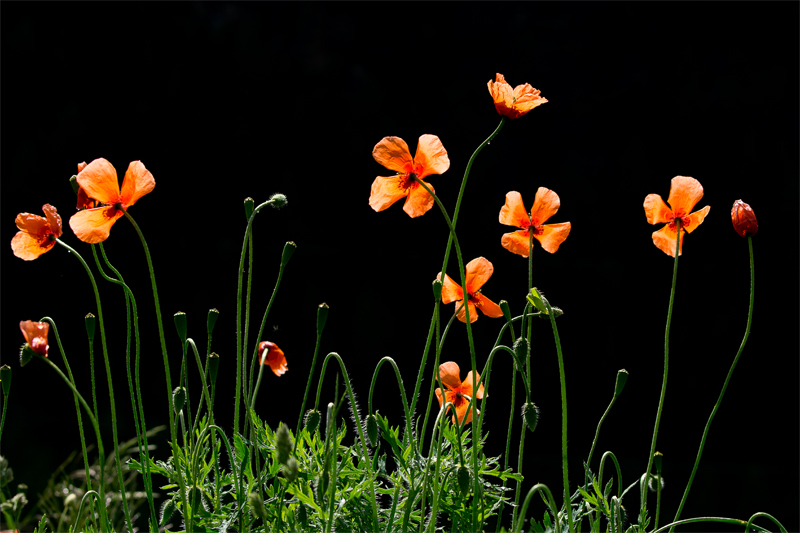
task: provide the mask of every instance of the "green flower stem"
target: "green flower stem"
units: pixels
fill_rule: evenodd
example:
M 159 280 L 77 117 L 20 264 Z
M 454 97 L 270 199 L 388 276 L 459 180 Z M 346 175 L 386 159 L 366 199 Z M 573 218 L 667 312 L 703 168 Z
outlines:
M 305 412 L 305 408 L 310 390 L 312 379 L 315 371 L 317 358 L 321 342 L 322 330 L 317 326 L 316 333 L 316 341 L 311 367 L 309 372 L 306 386 L 296 427 L 294 447 L 292 453 L 296 456 L 297 443 L 300 432 L 301 425 Z
M 504 470 L 509 469 L 510 458 L 511 436 L 513 428 L 513 424 L 515 411 L 515 393 L 517 376 L 518 372 L 515 358 L 512 362 L 512 372 L 511 395 L 510 410 L 508 426 L 506 447 L 504 455 Z M 502 521 L 502 517 L 505 505 L 505 501 L 501 501 L 500 506 L 497 512 L 496 533 L 499 533 Z M 510 331 L 512 342 L 512 347 L 516 340 L 513 327 L 510 320 L 505 325 L 510 327 Z M 507 479 L 505 477 L 502 483 L 503 490 L 506 487 Z M 523 421 L 522 431 L 525 432 L 525 426 Z M 499 336 L 495 346 L 497 346 L 501 337 Z M 525 382 L 525 378 L 523 375 L 523 382 Z
M 750 296 L 747 323 L 745 333 L 743 339 L 725 380 L 719 397 L 711 413 L 706 425 L 702 436 L 700 445 L 692 471 L 686 488 L 677 512 L 673 521 L 678 521 L 686 501 L 699 464 L 711 424 L 721 403 L 735 368 L 742 353 L 749 336 L 752 320 L 754 301 L 754 261 L 752 240 L 752 236 L 747 236 L 749 250 L 750 270 Z
M 2 418 L 0 418 L 0 441 L 1 443 L 2 432 L 6 415 L 8 402 L 8 398 L 9 394 L 4 393 L 3 397 L 3 401 Z M 82 433 L 82 428 L 81 431 Z
M 401 375 L 396 363 L 391 357 L 386 356 L 379 361 L 374 371 L 370 387 L 368 399 L 368 412 L 371 416 L 374 413 L 373 408 L 373 395 L 378 373 L 384 362 L 388 362 L 394 368 L 395 374 L 400 391 L 406 420 L 406 433 L 410 436 L 412 435 L 411 418 L 411 413 L 405 392 Z M 416 444 L 416 441 L 411 440 Z
M 669 351 L 669 336 L 673 307 L 677 276 L 678 262 L 680 250 L 681 223 L 679 218 L 675 218 L 676 230 L 676 249 L 674 259 L 673 275 L 670 296 L 665 334 L 665 343 L 664 368 L 662 386 L 649 456 L 645 476 L 649 480 L 657 439 L 658 430 L 666 391 L 668 373 Z M 644 510 L 646 502 L 647 490 L 647 481 L 642 486 L 640 494 L 640 512 Z
M 202 443 L 207 432 L 213 430 L 221 435 L 221 440 L 225 446 L 231 466 L 234 480 L 236 484 L 236 496 L 237 500 L 246 498 L 244 490 L 240 483 L 240 478 L 237 472 L 237 465 L 236 457 L 232 449 L 222 428 L 213 424 L 209 424 L 199 433 L 197 442 Z M 198 454 L 201 446 L 196 446 L 192 451 L 192 468 L 199 464 Z M 242 505 L 238 505 L 238 514 L 241 514 Z M 216 455 L 216 445 L 214 448 Z
M 427 425 L 431 409 L 433 405 L 433 397 L 435 388 L 439 373 L 439 367 L 441 355 L 442 343 L 456 317 L 457 313 L 453 313 L 449 320 L 444 332 L 444 336 L 441 336 L 440 327 L 440 320 L 441 300 L 437 300 L 434 310 L 434 320 L 436 328 L 435 353 L 435 357 L 431 383 L 429 387 L 429 393 L 426 405 L 426 414 L 424 418 L 423 427 L 421 432 L 419 432 L 420 436 L 419 448 L 422 448 L 424 444 L 424 436 L 427 430 Z
M 83 397 L 72 382 L 67 377 L 54 363 L 47 358 L 34 352 L 35 356 L 50 366 L 62 379 L 66 383 L 83 406 L 92 424 L 97 439 L 99 462 L 101 471 L 99 493 L 105 495 L 105 478 L 104 474 L 105 454 L 97 420 Z M 102 504 L 97 506 L 99 511 L 101 531 L 110 531 L 105 506 Z M 124 494 L 124 486 L 122 491 Z
M 596 432 L 586 463 L 587 466 L 590 466 L 593 455 L 599 435 L 601 427 L 604 421 L 608 415 L 615 402 L 617 398 L 616 391 L 612 398 L 612 399 L 598 423 L 596 430 Z M 586 486 L 588 481 L 588 469 L 585 473 L 583 486 Z
M 602 487 L 604 465 L 607 457 L 611 458 L 615 466 L 618 479 L 618 485 L 617 494 L 618 498 L 622 499 L 622 476 L 620 467 L 618 462 L 615 456 L 611 451 L 607 451 L 602 455 L 598 473 L 598 484 Z
M 447 401 L 440 409 L 436 419 L 434 423 L 428 455 L 426 459 L 425 473 L 423 484 L 421 506 L 424 511 L 424 506 L 425 496 L 427 492 L 429 465 L 431 457 L 433 453 L 434 441 L 436 437 L 436 431 L 438 427 L 438 440 L 436 446 L 436 462 L 433 480 L 435 485 L 432 490 L 433 498 L 429 522 L 426 530 L 432 532 L 435 528 L 438 512 L 438 507 L 440 499 L 440 491 L 436 486 L 440 477 L 442 441 L 443 433 L 442 425 L 446 422 L 445 416 L 448 410 L 456 411 L 454 405 Z M 424 512 L 420 522 L 420 531 L 422 531 L 424 524 Z
M 102 308 L 99 293 L 96 282 L 92 273 L 87 264 L 77 251 L 72 248 L 59 239 L 56 239 L 56 242 L 73 254 L 80 262 L 89 276 L 94 292 L 97 307 L 103 353 L 107 375 L 112 423 L 112 434 L 114 446 L 115 459 L 120 486 L 121 498 L 126 521 L 129 531 L 133 531 L 133 528 L 124 485 L 123 472 L 119 451 L 116 422 L 116 414 L 112 378 L 107 348 Z
M 747 523 L 745 527 L 745 533 L 748 533 L 751 526 L 756 526 L 752 523 L 754 519 L 762 516 L 768 518 L 779 527 L 781 533 L 787 533 L 785 527 L 776 519 L 771 515 L 767 513 L 763 512 L 758 512 L 751 516 Z M 750 239 L 750 236 L 747 237 Z
M 250 306 L 252 287 L 253 257 L 253 229 L 250 225 L 248 244 L 248 260 L 247 283 L 245 302 L 245 310 L 244 333 L 242 340 L 242 380 L 243 384 L 248 383 L 247 362 L 247 348 L 249 335 L 250 315 Z M 254 372 L 255 359 L 251 365 L 249 388 L 243 392 L 247 395 L 244 399 L 245 406 L 250 405 L 250 399 L 252 396 L 252 376 Z M 250 416 L 245 416 L 243 434 L 247 434 L 247 425 L 250 420 Z M 258 349 L 258 340 L 255 344 L 255 348 L 256 354 Z
M 147 243 L 139 227 L 129 213 L 123 209 L 125 215 L 132 225 L 137 233 L 143 246 L 151 280 L 158 329 L 164 367 L 168 401 L 172 452 L 174 460 L 179 462 L 180 453 L 177 440 L 176 418 L 174 408 L 169 361 L 164 333 L 163 322 L 161 314 L 156 281 L 151 257 Z M 187 510 L 187 495 L 183 475 L 178 475 L 180 498 L 182 504 L 188 531 L 192 531 L 192 516 Z M 174 464 L 176 471 L 181 472 L 181 465 Z
M 727 524 L 732 524 L 746 527 L 748 523 L 747 521 L 737 519 L 718 517 L 695 517 L 697 518 L 686 519 L 668 524 L 654 531 L 653 533 L 661 533 L 671 528 L 681 525 L 696 523 L 707 522 Z M 767 529 L 757 526 L 753 523 L 752 527 L 756 528 L 759 532 L 766 533 L 770 533 Z M 787 531 L 782 528 L 781 531 L 784 533 Z
M 334 405 L 329 402 L 327 410 L 327 418 L 326 416 L 327 426 L 326 435 L 329 435 L 331 439 L 330 464 L 328 505 L 328 518 L 325 525 L 325 533 L 331 533 L 334 520 L 334 510 L 336 487 L 338 479 L 338 462 L 337 458 L 338 450 L 338 442 L 335 415 L 333 412 Z
M 441 299 L 437 299 L 434 303 L 434 312 L 431 320 L 423 354 L 415 383 L 414 392 L 410 409 L 411 413 L 415 413 L 423 377 L 425 373 L 425 367 L 436 328 L 439 314 L 438 312 Z M 422 432 L 419 433 L 419 447 L 422 447 L 424 443 L 424 434 L 427 426 L 427 422 L 431 398 L 429 395 L 428 406 L 426 410 L 425 423 Z
M 84 505 L 87 499 L 92 496 L 93 500 L 93 504 L 97 506 L 101 505 L 99 501 L 98 502 L 99 496 L 96 491 L 90 489 L 83 495 L 78 511 L 76 515 L 74 524 L 71 531 L 82 531 L 78 527 L 78 522 L 82 514 Z M 94 519 L 93 512 L 92 514 L 92 520 Z
M 515 533 L 521 533 L 527 511 L 530 501 L 535 493 L 540 491 L 545 493 L 547 496 L 546 502 L 549 509 L 555 518 L 554 521 L 555 533 L 561 533 L 560 522 L 557 517 L 558 513 L 558 509 L 555 504 L 552 494 L 547 486 L 543 484 L 535 484 L 529 491 L 525 499 L 518 519 L 515 523 L 514 530 Z
M 658 480 L 656 487 L 657 487 L 657 499 L 655 519 L 654 524 L 654 528 L 658 528 L 659 517 L 660 515 L 661 495 L 662 477 L 661 479 L 662 474 L 660 469 L 657 463 L 656 465 Z
M 150 465 L 149 447 L 141 394 L 141 389 L 139 376 L 140 342 L 137 305 L 131 290 L 124 282 L 122 275 L 109 261 L 102 243 L 98 243 L 101 253 L 106 264 L 118 279 L 113 279 L 104 272 L 96 252 L 96 246 L 92 244 L 92 251 L 99 272 L 104 279 L 122 287 L 126 302 L 127 327 L 126 346 L 126 368 L 130 395 L 131 399 L 140 458 L 144 458 L 143 462 L 144 474 L 143 479 L 150 512 L 151 529 L 155 531 L 158 526 L 152 492 L 152 481 Z M 135 368 L 136 390 L 139 394 L 135 394 L 131 376 L 130 359 L 131 313 L 133 317 L 133 329 L 136 343 L 135 350 Z M 94 386 L 93 342 L 90 342 L 90 355 L 92 372 L 93 398 L 97 410 L 96 398 Z

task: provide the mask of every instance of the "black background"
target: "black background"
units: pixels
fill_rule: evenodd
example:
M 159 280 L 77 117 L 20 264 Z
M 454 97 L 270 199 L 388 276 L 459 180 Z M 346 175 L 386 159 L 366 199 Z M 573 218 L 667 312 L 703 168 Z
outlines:
M 599 418 L 612 395 L 616 370 L 630 371 L 628 386 L 603 426 L 594 461 L 609 448 L 619 457 L 626 485 L 645 469 L 663 369 L 663 338 L 673 260 L 653 246 L 641 204 L 649 192 L 668 198 L 671 177 L 685 174 L 701 181 L 711 213 L 700 228 L 684 240 L 672 326 L 669 382 L 657 448 L 664 454 L 665 480 L 661 523 L 675 515 L 707 419 L 745 331 L 749 287 L 748 244 L 731 229 L 729 207 L 739 197 L 754 207 L 761 229 L 755 238 L 756 304 L 751 336 L 715 419 L 684 516 L 748 517 L 758 511 L 770 512 L 791 531 L 798 531 L 798 3 L 508 3 L 504 4 L 42 3 L 2 2 L 2 241 L 15 235 L 14 216 L 53 203 L 64 218 L 64 240 L 91 262 L 91 250 L 67 229 L 75 198 L 67 182 L 79 162 L 105 157 L 123 174 L 130 160 L 143 160 L 158 186 L 131 209 L 153 252 L 174 383 L 181 358 L 170 315 L 179 310 L 189 314 L 189 333 L 205 349 L 205 313 L 212 306 L 222 311 L 211 348 L 222 358 L 216 414 L 221 425 L 232 427 L 235 348 L 236 277 L 245 223 L 241 200 L 250 195 L 259 203 L 278 191 L 289 197 L 284 211 L 264 210 L 257 218 L 253 311 L 257 325 L 271 293 L 284 241 L 298 243 L 263 335 L 285 350 L 290 371 L 281 378 L 265 373 L 256 409 L 274 428 L 282 419 L 294 428 L 311 363 L 316 306 L 325 301 L 331 309 L 320 356 L 336 350 L 347 364 L 363 413 L 373 369 L 383 355 L 395 358 L 411 395 L 432 311 L 431 282 L 440 268 L 448 232 L 437 210 L 411 220 L 398 205 L 376 214 L 367 203 L 373 177 L 388 173 L 370 157 L 372 148 L 383 136 L 401 136 L 414 151 L 420 134 L 438 134 L 451 159 L 450 170 L 429 180 L 452 214 L 466 161 L 499 122 L 485 83 L 500 71 L 512 85 L 531 82 L 549 102 L 506 126 L 474 164 L 457 226 L 465 261 L 482 255 L 494 263 L 495 273 L 482 292 L 520 312 L 527 285 L 527 262 L 499 246 L 506 228 L 496 221 L 507 191 L 520 191 L 528 209 L 539 185 L 557 191 L 563 206 L 550 222 L 572 222 L 572 233 L 555 255 L 534 249 L 534 282 L 565 314 L 558 322 L 564 352 L 569 403 L 570 482 L 575 488 Z M 54 468 L 79 446 L 73 402 L 61 379 L 38 362 L 19 368 L 17 322 L 49 315 L 56 321 L 81 390 L 91 396 L 83 315 L 97 310 L 82 266 L 59 247 L 28 264 L 7 249 L 2 256 L 2 361 L 13 366 L 13 383 L 2 446 L 19 482 L 28 483 L 34 496 Z M 165 381 L 146 263 L 134 230 L 122 219 L 113 228 L 105 249 L 137 295 L 141 318 L 148 426 L 167 422 Z M 556 352 L 547 322 L 535 329 L 533 398 L 542 411 L 540 426 L 526 441 L 525 488 L 541 481 L 560 492 L 560 401 Z M 99 280 L 109 337 L 120 439 L 134 437 L 124 369 L 124 299 L 120 290 Z M 490 455 L 502 454 L 507 429 L 510 361 L 501 355 L 494 366 L 486 422 Z M 397 384 L 387 366 L 379 376 L 375 407 L 402 426 Z M 485 363 L 501 321 L 481 316 L 474 328 L 479 365 Z M 464 327 L 454 324 L 442 358 L 470 366 Z M 105 372 L 97 365 L 106 449 L 112 449 Z M 321 405 L 333 399 L 333 370 L 327 373 Z M 64 366 L 51 334 L 51 360 Z M 423 390 L 427 396 L 433 360 L 429 359 Z M 155 454 L 167 457 L 166 432 Z M 517 445 L 520 424 L 517 416 L 511 444 Z M 455 256 L 447 272 L 455 278 Z

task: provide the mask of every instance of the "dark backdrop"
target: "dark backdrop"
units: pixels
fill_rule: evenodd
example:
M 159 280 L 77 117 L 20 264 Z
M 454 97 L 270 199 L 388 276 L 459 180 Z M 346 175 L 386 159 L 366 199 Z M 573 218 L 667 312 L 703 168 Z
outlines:
M 420 134 L 438 134 L 448 152 L 452 167 L 430 181 L 451 213 L 468 158 L 499 122 L 485 83 L 501 71 L 513 85 L 529 82 L 550 102 L 506 126 L 473 166 L 457 228 L 466 260 L 485 255 L 496 269 L 483 294 L 522 310 L 528 262 L 501 249 L 498 213 L 507 191 L 520 190 L 528 208 L 539 185 L 556 190 L 563 205 L 551 222 L 571 221 L 573 232 L 555 255 L 534 249 L 534 283 L 566 314 L 559 320 L 569 397 L 569 446 L 573 489 L 620 367 L 631 372 L 628 386 L 603 427 L 594 461 L 608 448 L 617 453 L 628 484 L 645 469 L 662 377 L 663 339 L 673 260 L 653 246 L 641 203 L 649 192 L 668 198 L 671 177 L 688 174 L 702 182 L 711 211 L 703 226 L 684 240 L 672 328 L 669 384 L 657 447 L 665 456 L 662 522 L 677 509 L 705 424 L 745 330 L 749 283 L 747 244 L 732 230 L 728 210 L 739 197 L 755 208 L 761 228 L 755 239 L 756 307 L 751 336 L 710 434 L 684 517 L 704 515 L 746 518 L 758 510 L 773 513 L 791 530 L 798 531 L 798 3 L 511 3 L 507 4 L 41 3 L 2 2 L 2 241 L 11 241 L 17 212 L 39 213 L 44 202 L 57 206 L 66 226 L 76 200 L 67 182 L 79 162 L 105 157 L 122 173 L 137 158 L 152 171 L 158 187 L 130 210 L 149 240 L 160 289 L 174 383 L 181 358 L 170 315 L 179 310 L 189 315 L 189 333 L 205 348 L 205 312 L 212 306 L 222 311 L 211 348 L 222 357 L 217 413 L 220 423 L 232 426 L 235 343 L 236 276 L 245 223 L 241 200 L 250 195 L 259 203 L 276 191 L 288 195 L 289 206 L 257 216 L 253 310 L 258 322 L 271 293 L 284 241 L 298 243 L 267 324 L 267 335 L 287 353 L 289 372 L 279 379 L 265 374 L 257 410 L 273 427 L 282 419 L 294 427 L 311 362 L 316 306 L 325 301 L 331 309 L 321 351 L 342 354 L 364 410 L 372 371 L 383 355 L 395 358 L 411 395 L 432 311 L 430 284 L 440 267 L 448 232 L 437 210 L 412 221 L 398 205 L 377 214 L 367 204 L 372 179 L 387 172 L 371 158 L 371 149 L 383 136 L 400 135 L 414 150 Z M 15 258 L 7 246 L 2 258 L 2 360 L 15 370 L 2 448 L 17 476 L 35 495 L 54 468 L 79 446 L 70 394 L 54 373 L 37 362 L 19 368 L 20 319 L 55 318 L 82 391 L 90 394 L 83 315 L 97 310 L 83 268 L 59 247 L 31 264 Z M 542 321 L 535 331 L 533 396 L 542 411 L 540 426 L 526 444 L 525 487 L 541 482 L 560 490 L 560 404 L 557 361 L 550 328 Z M 166 422 L 166 391 L 146 263 L 131 224 L 120 220 L 105 248 L 137 295 L 141 317 L 148 425 Z M 134 436 L 124 371 L 124 299 L 118 288 L 101 283 L 116 390 L 120 440 Z M 507 429 L 510 361 L 497 359 L 486 419 L 490 454 L 502 454 Z M 403 424 L 396 384 L 388 369 L 379 377 L 376 407 L 396 425 Z M 499 331 L 500 321 L 481 316 L 474 329 L 481 367 Z M 456 322 L 442 356 L 469 367 L 465 327 Z M 107 449 L 111 447 L 106 387 L 99 387 Z M 67 230 L 63 239 L 91 261 L 91 250 Z M 328 373 L 321 404 L 333 399 L 332 373 Z M 165 459 L 168 450 L 163 437 L 155 454 Z M 51 346 L 51 359 L 63 365 L 58 349 Z

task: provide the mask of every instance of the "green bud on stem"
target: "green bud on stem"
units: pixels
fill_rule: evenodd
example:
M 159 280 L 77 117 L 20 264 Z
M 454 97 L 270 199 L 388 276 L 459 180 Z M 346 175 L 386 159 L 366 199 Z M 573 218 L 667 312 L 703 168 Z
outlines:
M 88 340 L 89 338 L 90 343 L 94 341 L 95 335 L 96 316 L 90 313 L 85 316 L 85 326 L 87 334 Z
M 219 311 L 215 308 L 213 308 L 208 311 L 207 320 L 207 331 L 208 335 L 212 334 L 214 327 L 219 316 Z
M 615 394 L 614 392 L 615 397 L 620 395 L 626 384 L 628 376 L 628 371 L 624 369 L 620 369 L 617 373 L 615 388 Z
M 247 222 L 250 218 L 251 217 L 254 210 L 254 206 L 255 202 L 254 202 L 253 198 L 249 197 L 244 200 L 244 208 Z
M 5 364 L 0 367 L 0 380 L 2 384 L 3 395 L 8 395 L 10 391 L 11 385 L 12 371 L 10 365 Z
M 286 266 L 297 247 L 296 243 L 289 241 L 284 246 L 282 254 L 281 262 L 282 266 Z
M 218 373 L 219 363 L 219 355 L 213 351 L 208 357 L 209 374 L 211 379 L 212 384 L 216 382 Z
M 186 396 L 186 391 L 184 387 L 176 387 L 173 392 L 173 402 L 174 410 L 176 414 L 180 413 L 185 404 Z
M 316 327 L 318 335 L 322 334 L 325 327 L 329 310 L 329 306 L 324 302 L 318 306 L 317 313 Z

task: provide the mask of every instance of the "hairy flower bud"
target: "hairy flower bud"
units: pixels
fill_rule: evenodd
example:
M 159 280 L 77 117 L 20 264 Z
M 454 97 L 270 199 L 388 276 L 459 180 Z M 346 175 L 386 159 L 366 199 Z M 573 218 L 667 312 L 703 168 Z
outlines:
M 735 230 L 741 237 L 752 236 L 758 232 L 758 226 L 756 217 L 752 208 L 741 200 L 736 200 L 733 205 L 731 212 L 732 223 Z
M 321 416 L 319 412 L 320 411 L 312 410 L 311 409 L 306 412 L 304 420 L 306 430 L 310 433 L 314 433 L 319 426 Z
M 293 446 L 292 439 L 288 428 L 285 424 L 281 423 L 278 428 L 275 435 L 275 443 L 277 454 L 277 459 L 281 464 L 286 465 L 291 453 Z
M 249 504 L 254 517 L 259 518 L 265 519 L 267 515 L 266 512 L 263 501 L 257 492 L 249 493 L 248 500 Z
M 10 391 L 11 385 L 11 379 L 12 371 L 10 366 L 6 364 L 0 367 L 0 380 L 2 384 L 3 395 L 8 395 Z
M 458 486 L 462 496 L 466 496 L 469 494 L 471 477 L 469 469 L 466 466 L 462 465 L 457 469 L 457 476 Z
M 525 403 L 522 407 L 523 418 L 529 430 L 532 432 L 534 431 L 538 423 L 539 415 L 539 409 L 534 403 L 530 402 L 529 403 Z
M 173 392 L 173 404 L 175 413 L 178 414 L 183 408 L 185 404 L 186 396 L 186 389 L 183 387 L 176 387 Z
M 377 445 L 378 439 L 378 426 L 375 414 L 369 414 L 366 420 L 366 432 L 370 443 L 373 447 Z
M 282 208 L 286 206 L 288 202 L 287 197 L 283 194 L 277 193 L 270 196 L 269 201 L 274 208 L 278 209 Z
M 299 473 L 299 465 L 294 457 L 290 457 L 283 468 L 284 475 L 289 482 L 293 482 L 297 480 Z

